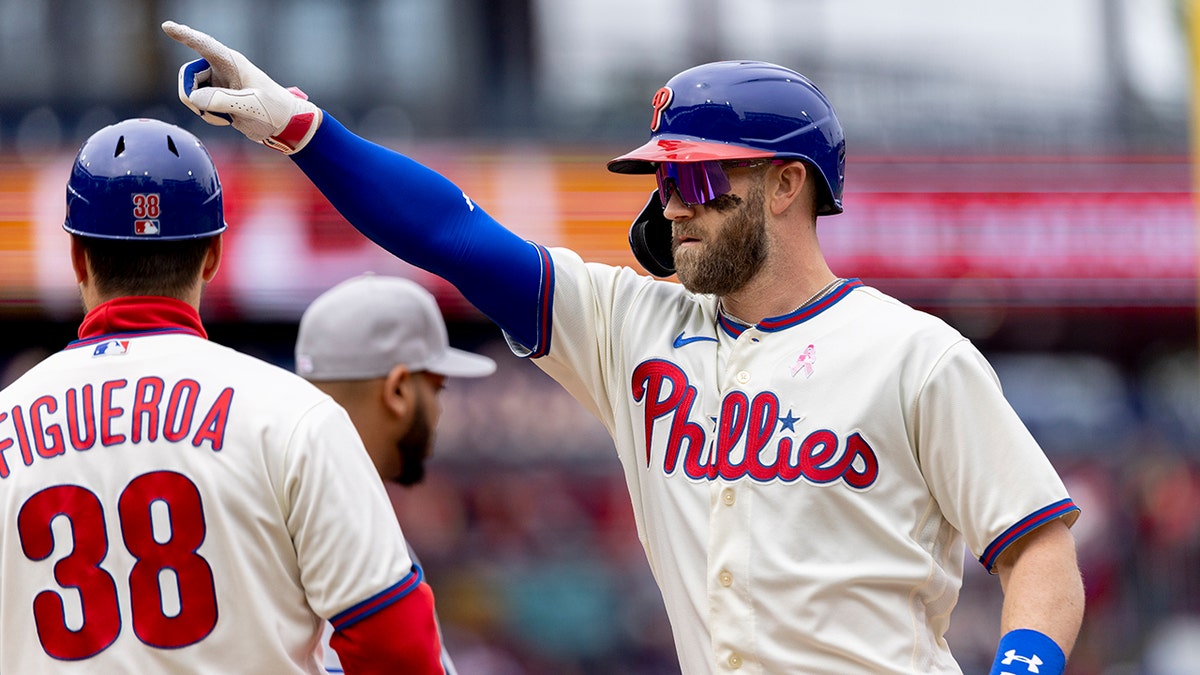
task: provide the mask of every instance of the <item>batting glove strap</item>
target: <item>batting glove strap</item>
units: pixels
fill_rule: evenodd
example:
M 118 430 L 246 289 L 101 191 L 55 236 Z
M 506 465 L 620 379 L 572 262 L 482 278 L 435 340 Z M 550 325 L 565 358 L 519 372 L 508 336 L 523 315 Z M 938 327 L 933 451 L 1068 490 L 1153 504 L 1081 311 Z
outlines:
M 283 88 L 240 53 L 227 47 L 209 35 L 186 26 L 169 21 L 163 23 L 163 29 L 170 37 L 192 48 L 204 57 L 184 64 L 179 71 L 178 93 L 181 101 L 207 123 L 220 126 L 231 125 L 252 140 L 288 154 L 299 151 L 311 140 L 323 118 L 322 111 L 297 88 Z
M 1065 654 L 1055 641 L 1039 631 L 1028 629 L 1016 629 L 1005 634 L 1000 640 L 996 656 L 990 671 L 990 675 L 1062 675 L 1066 661 Z

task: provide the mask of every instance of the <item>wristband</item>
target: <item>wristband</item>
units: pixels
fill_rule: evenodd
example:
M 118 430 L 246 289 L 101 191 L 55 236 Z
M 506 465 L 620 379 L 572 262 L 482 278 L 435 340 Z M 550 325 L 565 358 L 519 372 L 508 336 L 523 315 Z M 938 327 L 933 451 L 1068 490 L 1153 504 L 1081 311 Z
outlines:
M 1066 656 L 1055 641 L 1042 633 L 1031 629 L 1016 629 L 1005 634 L 1001 639 L 989 675 L 1062 675 L 1065 667 Z

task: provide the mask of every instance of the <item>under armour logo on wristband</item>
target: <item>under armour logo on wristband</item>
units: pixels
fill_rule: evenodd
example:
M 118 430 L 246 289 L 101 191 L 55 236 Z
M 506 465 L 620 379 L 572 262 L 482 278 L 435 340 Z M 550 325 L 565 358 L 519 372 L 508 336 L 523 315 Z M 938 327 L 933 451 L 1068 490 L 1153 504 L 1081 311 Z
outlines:
M 1002 636 L 989 675 L 1063 675 L 1065 667 L 1065 655 L 1055 641 L 1034 629 L 1014 629 Z
M 1026 664 L 1026 672 L 1033 673 L 1040 673 L 1039 666 L 1043 665 L 1043 661 L 1035 654 L 1030 657 L 1021 656 L 1017 654 L 1015 649 L 1010 649 L 1005 652 L 1005 658 L 1001 660 L 1001 664 L 1006 666 L 1011 665 L 1015 662 L 1020 662 Z M 1009 673 L 1006 671 L 1003 675 L 1018 675 L 1015 673 Z

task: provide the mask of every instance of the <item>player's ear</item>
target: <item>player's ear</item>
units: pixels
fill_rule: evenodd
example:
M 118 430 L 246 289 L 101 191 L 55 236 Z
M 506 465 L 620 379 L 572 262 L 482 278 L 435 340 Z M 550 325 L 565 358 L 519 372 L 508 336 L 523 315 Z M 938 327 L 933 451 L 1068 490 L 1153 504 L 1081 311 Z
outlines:
M 815 182 L 812 174 L 804 162 L 796 160 L 777 167 L 771 167 L 772 171 L 769 175 L 776 174 L 776 180 L 772 181 L 768 178 L 768 204 L 772 213 L 778 215 L 789 209 L 797 200 L 814 202 L 809 206 L 815 209 Z
M 223 253 L 223 234 L 218 234 L 213 237 L 206 254 L 202 269 L 202 279 L 207 283 L 212 281 L 216 274 L 220 264 Z
M 71 262 L 79 290 L 80 296 L 85 308 L 89 311 L 102 301 L 87 251 L 87 247 L 81 237 L 71 236 Z
M 80 240 L 77 236 L 71 236 L 71 257 L 72 265 L 77 283 L 82 284 L 87 282 L 90 276 L 88 268 L 86 252 Z
M 410 415 L 413 408 L 411 403 L 415 395 L 414 386 L 415 386 L 414 373 L 401 363 L 391 369 L 384 378 L 384 385 L 381 393 L 382 403 L 389 413 L 399 419 L 404 420 Z

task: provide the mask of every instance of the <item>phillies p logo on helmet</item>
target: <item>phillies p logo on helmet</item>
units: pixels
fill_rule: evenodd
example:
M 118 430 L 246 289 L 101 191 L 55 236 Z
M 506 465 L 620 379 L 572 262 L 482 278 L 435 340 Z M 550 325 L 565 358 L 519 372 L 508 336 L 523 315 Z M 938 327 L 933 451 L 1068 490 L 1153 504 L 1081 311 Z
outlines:
M 653 114 L 650 126 L 651 132 L 657 132 L 661 124 L 663 112 L 670 103 L 673 97 L 673 90 L 669 87 L 665 86 L 656 91 L 652 99 Z

